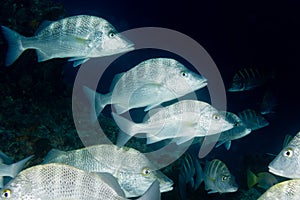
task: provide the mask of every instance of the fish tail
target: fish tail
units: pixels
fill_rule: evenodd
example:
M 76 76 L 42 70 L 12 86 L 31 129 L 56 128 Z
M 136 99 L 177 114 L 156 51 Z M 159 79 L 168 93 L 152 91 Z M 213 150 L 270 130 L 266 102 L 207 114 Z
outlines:
M 117 142 L 117 146 L 121 147 L 125 145 L 129 140 L 132 137 L 137 133 L 138 133 L 138 130 L 136 128 L 137 124 L 123 117 L 116 114 L 117 113 L 112 112 L 112 115 L 116 123 L 120 129 L 121 130 L 118 135 Z
M 8 176 L 14 178 L 23 168 L 26 162 L 34 156 L 30 156 L 16 163 L 10 165 L 6 165 L 4 164 L 0 166 L 0 174 L 5 174 L 3 175 Z
M 249 189 L 253 187 L 253 186 L 257 184 L 257 177 L 252 171 L 248 169 L 247 172 L 247 184 Z
M 22 38 L 24 38 L 23 36 L 16 32 L 4 26 L 1 26 L 3 34 L 6 39 L 8 44 L 8 48 L 5 65 L 7 66 L 12 65 L 23 52 L 26 48 L 25 49 L 22 45 Z
M 137 199 L 138 200 L 160 200 L 161 198 L 161 196 L 159 186 L 159 182 L 157 180 L 152 183 L 152 184 L 144 194 L 144 195 Z
M 98 120 L 97 119 L 99 115 L 110 100 L 110 96 L 108 97 L 105 95 L 98 93 L 95 91 L 85 86 L 84 85 L 83 90 L 91 104 L 91 110 L 90 114 L 91 114 L 90 118 L 92 123 L 93 123 Z

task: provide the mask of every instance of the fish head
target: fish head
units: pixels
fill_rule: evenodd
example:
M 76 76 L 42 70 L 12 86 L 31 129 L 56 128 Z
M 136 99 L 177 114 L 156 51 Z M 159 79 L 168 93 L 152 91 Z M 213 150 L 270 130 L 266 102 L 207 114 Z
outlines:
M 0 199 L 8 199 L 12 200 L 25 199 L 36 199 L 36 195 L 35 197 L 33 190 L 32 192 L 33 187 L 31 182 L 30 179 L 22 174 L 19 174 L 13 179 L 4 186 L 4 188 L 2 188 L 1 193 Z
M 207 132 L 207 135 L 210 135 L 220 133 L 231 129 L 235 126 L 227 120 L 226 121 L 226 117 L 222 111 L 219 111 L 210 105 L 208 105 L 202 110 L 201 111 L 201 116 L 200 121 L 202 121 Z
M 126 158 L 122 164 L 121 168 L 118 170 L 118 174 L 116 176 L 120 185 L 122 188 L 127 198 L 140 196 L 146 192 L 148 188 L 152 185 L 154 181 L 158 180 L 160 187 L 160 192 L 165 192 L 170 191 L 174 188 L 172 186 L 174 182 L 157 169 L 149 159 L 143 154 L 133 149 L 129 149 Z
M 204 87 L 207 85 L 207 79 L 199 74 L 193 72 L 177 61 L 172 59 L 168 59 L 170 60 L 170 65 L 169 63 L 170 68 L 167 71 L 167 78 L 163 81 L 165 81 L 164 85 L 173 91 L 177 97 L 180 97 L 189 93 L 195 91 Z
M 219 173 L 215 182 L 217 190 L 219 193 L 223 193 L 236 192 L 238 190 L 238 186 L 235 180 L 235 177 L 228 171 L 226 172 L 221 172 L 220 175 Z
M 300 149 L 299 145 L 300 141 L 300 137 L 299 132 L 288 145 L 288 146 L 283 149 L 275 158 L 269 165 L 269 171 L 274 174 L 284 177 L 289 178 L 300 178 Z
M 95 39 L 99 45 L 97 45 L 90 51 L 89 56 L 90 57 L 108 56 L 111 55 L 125 52 L 130 51 L 134 49 L 134 44 L 126 38 L 121 34 L 117 32 L 115 28 L 108 22 L 105 22 L 105 24 L 98 27 L 95 32 L 97 32 L 102 33 L 95 36 L 100 38 L 97 40 Z

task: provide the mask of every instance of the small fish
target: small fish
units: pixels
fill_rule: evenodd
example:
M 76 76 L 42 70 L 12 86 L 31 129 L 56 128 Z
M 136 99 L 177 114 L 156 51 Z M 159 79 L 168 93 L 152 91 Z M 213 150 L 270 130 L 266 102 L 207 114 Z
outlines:
M 265 127 L 269 125 L 269 122 L 261 115 L 254 110 L 250 109 L 246 109 L 239 113 L 238 114 L 239 118 L 246 124 L 247 128 L 251 129 L 252 131 Z
M 0 188 L 4 187 L 3 186 L 3 181 L 4 183 L 3 177 L 9 177 L 13 178 L 21 171 L 28 160 L 30 160 L 33 156 L 33 155 L 26 158 L 18 162 L 14 163 L 12 163 L 12 160 L 8 157 L 1 151 L 0 152 Z
M 276 111 L 274 111 L 277 106 L 278 106 L 276 97 L 274 93 L 270 90 L 267 90 L 264 95 L 263 98 L 263 99 L 260 106 L 260 113 L 264 115 L 269 114 L 271 114 L 275 112 Z
M 259 69 L 255 68 L 243 68 L 239 70 L 238 70 L 234 76 L 233 79 L 231 86 L 228 90 L 230 92 L 237 92 L 241 91 L 250 90 L 260 86 L 264 84 L 271 78 L 273 78 L 273 73 L 268 74 Z
M 68 199 L 77 200 L 126 200 L 125 195 L 120 186 L 114 177 L 107 173 L 96 173 L 88 172 L 65 164 L 51 163 L 53 164 L 37 165 L 22 171 L 1 190 L 1 199 L 20 200 L 34 199 L 36 200 L 40 199 L 47 200 L 64 200 Z M 159 186 L 158 182 L 156 180 L 140 200 L 147 200 L 160 199 Z
M 266 190 L 273 186 L 274 185 L 278 183 L 278 181 L 275 176 L 267 172 L 262 172 L 255 174 L 251 171 L 248 168 L 247 173 L 247 181 L 248 187 L 249 189 L 253 187 L 255 185 Z
M 231 141 L 234 140 L 242 138 L 251 133 L 251 129 L 247 128 L 246 124 L 236 115 L 234 113 L 228 112 L 223 111 L 226 116 L 226 120 L 231 123 L 233 124 L 233 128 L 226 131 L 221 132 L 216 145 L 216 147 L 222 146 L 220 145 L 225 144 L 226 149 L 229 150 L 231 145 Z
M 300 179 L 293 179 L 295 180 L 290 180 L 282 182 L 279 183 L 273 186 L 269 189 L 262 195 L 257 199 L 260 200 L 299 200 L 300 198 Z
M 116 145 L 102 144 L 66 152 L 54 149 L 49 152 L 44 161 L 43 164 L 54 163 L 60 163 L 70 165 L 83 170 L 91 172 L 104 172 L 112 174 L 117 180 L 124 191 L 127 198 L 140 196 L 140 195 L 144 194 L 151 184 L 156 180 L 158 180 L 160 185 L 160 192 L 166 192 L 172 190 L 173 181 L 171 180 L 156 168 L 146 156 L 140 152 L 132 148 L 125 147 L 120 149 Z
M 2 28 L 3 33 L 8 42 L 8 51 L 5 65 L 8 66 L 14 63 L 21 54 L 27 49 L 36 49 L 39 63 L 53 58 L 62 58 L 71 57 L 68 61 L 74 61 L 73 66 L 75 67 L 87 61 L 89 58 L 106 56 L 133 50 L 133 44 L 117 32 L 113 26 L 108 22 L 105 19 L 94 16 L 84 15 L 76 15 L 53 22 L 44 22 L 41 26 L 34 37 L 25 37 L 10 29 L 4 26 Z
M 190 188 L 194 191 L 198 189 L 203 180 L 203 173 L 202 168 L 200 164 L 200 162 L 198 158 L 189 153 L 185 153 L 184 161 L 180 169 L 179 174 L 178 180 L 179 192 L 181 199 L 187 199 L 187 196 L 189 192 L 187 194 L 187 189 Z
M 125 118 L 114 113 L 112 113 L 114 119 L 121 130 L 127 134 L 120 132 L 118 136 L 117 143 L 118 146 L 123 146 L 130 138 L 139 133 L 147 133 L 147 144 L 150 144 L 161 141 L 165 139 L 175 138 L 176 144 L 178 145 L 197 137 L 212 135 L 232 128 L 234 126 L 225 120 L 225 118 L 222 114 L 209 104 L 205 102 L 194 100 L 183 100 L 168 106 L 150 110 L 145 117 L 143 123 L 135 123 Z
M 99 94 L 87 87 L 83 88 L 92 103 L 92 108 L 96 108 L 96 115 L 92 117 L 92 121 L 96 121 L 96 116 L 98 116 L 105 106 L 109 104 L 113 104 L 117 114 L 121 114 L 133 108 L 145 107 L 146 105 L 145 112 L 155 107 L 164 102 L 181 97 L 189 93 L 204 87 L 207 85 L 207 79 L 191 71 L 179 62 L 170 58 L 152 58 L 154 59 L 149 59 L 140 63 L 136 66 L 128 71 L 121 74 L 116 75 L 111 86 L 111 92 L 107 94 Z
M 288 178 L 300 178 L 300 132 L 298 132 L 294 138 L 290 141 L 287 146 L 282 149 L 282 150 L 269 165 L 269 172 L 270 172 L 276 175 Z
M 204 174 L 205 190 L 209 190 L 208 194 L 209 193 L 224 193 L 235 192 L 238 190 L 238 186 L 235 180 L 235 178 L 230 172 L 225 163 L 220 160 L 216 159 L 214 159 L 206 164 L 204 170 Z

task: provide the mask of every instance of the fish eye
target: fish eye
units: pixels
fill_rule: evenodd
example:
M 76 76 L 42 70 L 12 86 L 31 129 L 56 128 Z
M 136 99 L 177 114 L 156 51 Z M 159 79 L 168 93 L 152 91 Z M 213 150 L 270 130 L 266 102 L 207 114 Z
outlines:
M 236 122 L 235 120 L 234 125 L 236 128 L 239 124 L 239 122 L 237 121 Z
M 186 77 L 188 77 L 188 73 L 186 71 L 182 71 L 180 72 L 181 76 Z
M 142 175 L 145 176 L 147 176 L 151 174 L 151 170 L 148 168 L 144 168 L 142 171 Z
M 222 177 L 222 181 L 228 180 L 227 179 L 228 177 L 223 175 Z
M 110 31 L 108 34 L 109 37 L 112 38 L 116 35 L 115 34 L 113 31 Z
M 284 157 L 289 157 L 289 158 L 293 156 L 293 150 L 291 148 L 287 148 L 283 153 Z
M 211 117 L 215 120 L 219 120 L 220 118 L 221 117 L 217 114 L 215 114 Z
M 10 189 L 7 189 L 3 190 L 2 194 L 2 198 L 10 198 L 11 196 L 11 190 Z

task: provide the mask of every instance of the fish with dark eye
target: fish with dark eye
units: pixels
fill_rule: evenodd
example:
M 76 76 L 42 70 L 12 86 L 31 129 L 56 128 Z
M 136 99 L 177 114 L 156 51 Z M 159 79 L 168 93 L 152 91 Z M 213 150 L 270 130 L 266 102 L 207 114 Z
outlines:
M 298 132 L 294 137 L 281 151 L 269 165 L 269 172 L 270 172 L 276 175 L 288 178 L 300 178 L 300 132 Z
M 39 62 L 45 61 L 54 58 L 70 58 L 69 61 L 74 61 L 73 66 L 75 67 L 85 62 L 90 58 L 107 56 L 129 51 L 134 49 L 134 44 L 117 32 L 113 26 L 109 22 L 102 18 L 94 16 L 84 15 L 78 15 L 65 18 L 57 21 L 51 22 L 48 21 L 41 24 L 35 35 L 31 37 L 25 37 L 14 31 L 4 26 L 2 28 L 3 33 L 8 43 L 8 50 L 5 65 L 7 66 L 12 65 L 23 52 L 27 49 L 35 49 L 37 53 L 38 61 Z
M 216 159 L 214 159 L 206 164 L 204 170 L 204 174 L 205 190 L 208 190 L 208 193 L 224 193 L 235 192 L 238 190 L 238 186 L 235 180 L 235 178 L 231 173 L 225 164 L 225 163 L 220 160 Z
M 117 141 L 118 146 L 124 146 L 130 138 L 139 133 L 146 133 L 147 140 L 147 144 L 155 143 L 167 139 L 171 139 L 179 145 L 192 139 L 198 137 L 213 135 L 232 128 L 234 126 L 226 120 L 222 113 L 206 102 L 194 100 L 183 100 L 162 108 L 151 109 L 144 118 L 143 123 L 136 123 L 122 116 L 112 113 L 114 119 L 122 132 L 119 133 Z
M 30 199 L 39 200 L 103 200 L 126 200 L 125 195 L 117 181 L 110 173 L 95 173 L 82 170 L 68 165 L 57 163 L 50 163 L 52 164 L 38 165 L 34 166 L 22 171 L 1 190 L 1 200 L 26 200 Z M 151 185 L 139 200 L 149 200 L 160 199 L 159 186 L 158 181 L 154 181 Z
M 99 115 L 106 105 L 112 104 L 115 109 L 117 114 L 121 114 L 133 108 L 147 107 L 143 111 L 148 111 L 164 102 L 179 98 L 187 94 L 207 86 L 207 79 L 199 74 L 193 72 L 176 60 L 171 58 L 152 58 L 144 61 L 127 71 L 123 73 L 115 75 L 110 88 L 110 92 L 106 94 L 97 93 L 93 90 L 87 87 L 84 87 L 84 91 L 92 104 L 92 121 L 96 121 L 98 115 Z M 95 113 L 93 109 L 93 108 L 95 108 Z
M 172 190 L 173 181 L 156 168 L 152 162 L 142 153 L 132 148 L 127 147 L 119 148 L 117 146 L 109 144 L 100 144 L 70 151 L 61 151 L 56 149 L 52 149 L 45 158 L 43 164 L 58 163 L 66 164 L 86 171 L 98 173 L 103 173 L 103 172 L 112 174 L 117 180 L 120 186 L 123 190 L 127 198 L 140 196 L 140 195 L 144 194 L 151 184 L 156 180 L 159 182 L 159 188 L 161 192 L 166 192 Z

